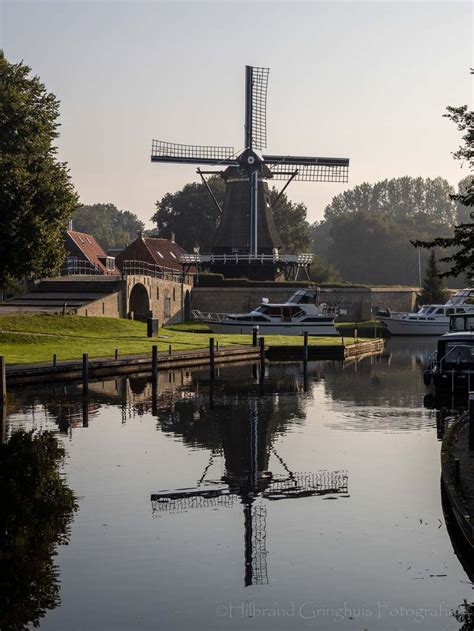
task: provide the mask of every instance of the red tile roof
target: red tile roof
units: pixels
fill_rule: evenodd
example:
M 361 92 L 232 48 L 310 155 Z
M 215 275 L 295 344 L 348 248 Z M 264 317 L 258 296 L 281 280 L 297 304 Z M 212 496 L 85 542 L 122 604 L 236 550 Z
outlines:
M 105 265 L 100 259 L 106 260 L 107 255 L 92 235 L 71 230 L 67 230 L 67 236 L 75 247 L 78 248 L 86 260 L 96 267 L 101 273 L 111 275 L 119 274 L 117 270 L 108 270 Z M 72 254 L 76 254 L 70 246 L 66 240 L 66 247 Z
M 186 254 L 186 251 L 176 243 L 164 238 L 139 237 L 117 256 L 116 261 L 119 266 L 126 260 L 133 260 L 142 261 L 154 264 L 164 268 L 182 271 L 182 267 L 179 260 L 180 256 Z

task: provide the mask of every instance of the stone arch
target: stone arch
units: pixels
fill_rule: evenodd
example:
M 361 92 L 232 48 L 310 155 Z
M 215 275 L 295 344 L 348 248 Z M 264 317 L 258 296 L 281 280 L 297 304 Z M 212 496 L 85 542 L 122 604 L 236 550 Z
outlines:
M 141 283 L 136 283 L 133 287 L 130 293 L 129 302 L 129 312 L 133 312 L 135 320 L 146 320 L 150 314 L 150 302 L 148 292 L 145 286 Z

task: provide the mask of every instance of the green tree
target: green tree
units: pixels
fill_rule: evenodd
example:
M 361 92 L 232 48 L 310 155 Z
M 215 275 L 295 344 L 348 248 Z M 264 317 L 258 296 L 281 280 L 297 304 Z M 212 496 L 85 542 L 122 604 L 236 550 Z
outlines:
M 418 239 L 412 241 L 413 246 L 431 249 L 435 247 L 448 248 L 452 250 L 450 254 L 441 258 L 440 261 L 449 264 L 449 268 L 440 275 L 445 277 L 463 275 L 470 279 L 474 274 L 474 222 L 465 220 L 455 226 L 453 235 L 449 237 L 439 236 L 430 241 Z M 467 106 L 455 107 L 447 106 L 448 113 L 444 115 L 456 124 L 459 131 L 463 132 L 463 143 L 453 155 L 455 159 L 465 162 L 470 170 L 474 171 L 474 112 L 468 110 Z M 450 196 L 453 201 L 464 208 L 464 218 L 468 208 L 474 207 L 474 176 L 461 181 L 458 193 Z M 473 217 L 472 211 L 469 218 Z
M 157 224 L 158 232 L 174 232 L 178 243 L 189 252 L 197 243 L 200 247 L 202 252 L 209 252 L 212 246 L 215 233 L 219 224 L 221 215 L 212 200 L 204 184 L 200 183 L 186 184 L 179 192 L 166 194 L 161 200 L 156 202 L 157 210 L 151 219 Z M 311 236 L 310 227 L 306 219 L 307 208 L 303 203 L 292 203 L 284 193 L 280 198 L 273 214 L 276 226 L 279 232 L 283 245 L 282 252 L 304 252 L 308 250 Z M 225 193 L 225 181 L 219 176 L 210 177 L 208 182 L 218 202 L 222 207 Z M 279 193 L 276 188 L 272 187 L 269 194 L 273 203 Z
M 78 231 L 88 233 L 94 236 L 101 246 L 105 249 L 123 247 L 136 239 L 138 231 L 144 231 L 144 224 L 133 212 L 119 210 L 113 203 L 97 203 L 89 205 L 81 205 L 75 212 L 73 216 L 73 228 Z
M 54 95 L 48 92 L 39 78 L 30 76 L 31 69 L 22 63 L 14 64 L 8 62 L 4 53 L 0 52 L 0 286 L 4 286 L 9 279 L 34 278 L 55 274 L 59 269 L 65 256 L 63 240 L 63 231 L 77 204 L 77 197 L 70 179 L 66 163 L 62 163 L 57 160 L 54 142 L 58 135 L 59 102 Z
M 429 261 L 423 283 L 420 299 L 420 304 L 444 304 L 448 298 L 448 293 L 444 281 L 440 278 L 439 271 L 436 260 L 435 252 L 432 250 L 430 254 Z
M 339 271 L 343 279 L 348 281 L 378 284 L 418 284 L 418 257 L 411 247 L 410 238 L 431 238 L 436 235 L 450 236 L 457 219 L 458 207 L 450 197 L 454 192 L 448 182 L 441 178 L 430 179 L 403 177 L 369 184 L 365 183 L 334 197 L 330 205 L 326 207 L 323 220 L 314 224 L 311 229 L 313 251 L 322 257 Z M 427 253 L 423 258 L 423 265 L 427 264 Z

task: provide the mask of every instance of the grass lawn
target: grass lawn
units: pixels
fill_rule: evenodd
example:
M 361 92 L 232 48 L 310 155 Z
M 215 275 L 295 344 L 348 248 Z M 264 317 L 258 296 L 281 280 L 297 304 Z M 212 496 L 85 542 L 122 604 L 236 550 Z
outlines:
M 12 364 L 46 362 L 52 360 L 53 353 L 57 354 L 58 361 L 63 360 L 80 358 L 83 353 L 89 353 L 90 357 L 112 357 L 116 348 L 120 355 L 151 352 L 151 345 L 158 345 L 158 351 L 167 352 L 170 344 L 173 350 L 188 350 L 208 347 L 211 335 L 218 341 L 220 347 L 235 344 L 251 344 L 251 335 L 228 335 L 210 334 L 207 330 L 197 334 L 179 330 L 178 325 L 161 329 L 159 338 L 146 338 L 146 324 L 139 322 L 114 318 L 49 315 L 9 315 L 0 317 L 0 355 L 5 356 L 6 362 Z M 270 345 L 303 345 L 303 336 L 265 336 L 265 344 Z M 341 345 L 341 337 L 309 338 L 310 345 Z M 344 336 L 345 344 L 353 343 L 353 338 Z

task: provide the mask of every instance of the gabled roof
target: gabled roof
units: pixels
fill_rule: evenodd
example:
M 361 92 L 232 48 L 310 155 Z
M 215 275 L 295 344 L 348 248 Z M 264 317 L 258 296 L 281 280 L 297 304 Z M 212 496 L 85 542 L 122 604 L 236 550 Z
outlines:
M 126 260 L 132 260 L 143 261 L 151 263 L 167 269 L 182 271 L 182 267 L 179 260 L 181 256 L 186 254 L 185 250 L 175 242 L 165 238 L 139 237 L 117 256 L 116 261 L 119 266 Z
M 101 260 L 102 258 L 105 262 L 107 255 L 92 235 L 72 230 L 67 230 L 67 236 L 81 252 L 86 260 L 87 260 L 103 274 L 117 274 L 117 270 L 108 270 L 105 265 Z

